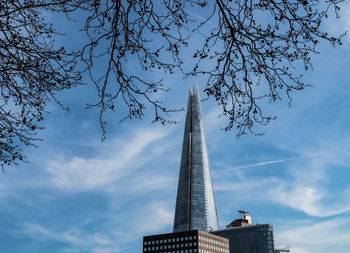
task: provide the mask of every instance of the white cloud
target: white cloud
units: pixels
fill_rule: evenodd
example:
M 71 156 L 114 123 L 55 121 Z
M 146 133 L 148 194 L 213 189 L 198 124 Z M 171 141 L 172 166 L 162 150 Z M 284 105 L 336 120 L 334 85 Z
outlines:
M 81 252 L 81 250 L 88 250 L 89 252 L 96 253 L 114 252 L 117 251 L 117 247 L 114 245 L 114 241 L 108 236 L 104 234 L 100 233 L 93 233 L 89 234 L 82 230 L 78 229 L 71 229 L 67 231 L 62 232 L 58 232 L 48 229 L 41 225 L 33 223 L 25 223 L 22 231 L 18 231 L 19 233 L 23 233 L 27 235 L 43 241 L 48 240 L 53 240 L 58 241 L 66 243 L 70 246 L 63 251 L 68 252 Z
M 128 192 L 143 191 L 157 190 L 164 189 L 168 189 L 173 186 L 175 190 L 177 186 L 178 185 L 174 185 L 177 183 L 178 178 L 172 177 L 167 177 L 160 175 L 156 174 L 152 175 L 136 177 L 134 181 L 130 182 L 129 186 L 123 188 L 123 190 L 130 191 Z
M 324 188 L 320 186 L 309 186 L 301 184 L 295 183 L 286 184 L 285 182 L 281 182 L 279 186 L 270 190 L 269 195 L 274 201 L 280 204 L 294 208 L 294 209 L 302 211 L 310 216 L 325 217 L 341 214 L 350 210 L 350 203 L 349 198 L 345 198 L 345 193 L 350 190 L 345 190 L 340 194 L 330 193 Z M 330 199 L 332 201 L 326 201 Z
M 349 35 L 350 29 L 350 5 L 347 1 L 347 3 L 343 5 L 341 14 L 342 16 L 342 18 L 341 19 L 344 26 L 345 30 L 349 31 L 348 32 L 347 36 L 350 41 L 350 33 Z
M 274 201 L 285 206 L 288 206 L 301 211 L 311 216 L 326 217 L 343 213 L 350 210 L 350 198 L 346 196 L 350 190 L 349 185 L 343 185 L 340 190 L 331 189 L 328 186 L 330 182 L 330 175 L 334 172 L 333 168 L 343 164 L 344 160 L 342 156 L 338 154 L 338 155 L 315 157 L 306 160 L 303 164 L 298 166 L 294 165 L 290 165 L 288 170 L 291 176 L 290 178 L 281 179 L 279 183 L 274 187 L 269 189 L 268 196 Z
M 148 233 L 154 233 L 163 229 L 173 224 L 173 212 L 165 202 L 152 202 L 146 209 L 142 214 L 135 219 L 135 224 L 133 224 L 137 230 L 138 233 L 142 235 Z
M 350 29 L 350 5 L 348 1 L 346 1 L 339 6 L 341 7 L 340 14 L 340 19 L 336 19 L 334 14 L 333 13 L 333 9 L 330 9 L 330 18 L 327 20 L 326 25 L 329 30 L 333 33 L 337 35 L 346 32 L 344 31 L 348 31 L 347 38 L 348 41 L 350 41 L 350 33 L 349 35 Z
M 287 159 L 276 160 L 241 166 L 231 168 L 227 167 L 220 171 L 213 173 L 214 185 L 215 191 L 227 194 L 234 193 L 235 201 L 239 201 L 243 206 L 246 200 L 247 202 L 255 201 L 272 202 L 301 211 L 310 216 L 321 217 L 327 217 L 344 213 L 350 210 L 350 199 L 349 195 L 350 189 L 350 184 L 341 185 L 338 189 L 334 189 L 329 185 L 334 183 L 331 178 L 331 173 L 334 173 L 334 167 L 340 166 L 346 166 L 347 159 L 343 155 L 348 153 L 319 152 L 314 155 L 304 155 Z M 262 166 L 267 166 L 271 164 L 284 162 L 284 169 L 287 174 L 282 176 L 278 173 L 271 177 L 266 177 L 262 178 L 258 172 L 256 177 L 254 171 Z M 249 175 L 245 170 L 250 168 Z M 290 164 L 285 164 L 288 162 L 293 162 Z M 242 199 L 236 199 L 242 196 Z M 305 159 L 298 161 L 301 158 Z
M 211 130 L 217 130 L 221 127 L 224 127 L 225 118 L 223 117 L 219 117 L 222 111 L 222 108 L 218 106 L 214 106 L 213 110 L 212 108 L 208 113 L 206 113 L 203 119 L 203 121 L 204 127 L 207 133 L 208 133 L 215 132 Z
M 158 234 L 161 233 L 165 230 L 169 229 L 173 223 L 173 219 L 174 215 L 173 210 L 174 209 L 171 203 L 173 199 L 169 201 L 151 201 L 150 203 L 142 204 L 136 209 L 125 209 L 119 210 L 119 213 L 113 212 L 109 212 L 108 216 L 110 219 L 110 227 L 116 227 L 120 228 L 114 231 L 114 237 L 118 238 L 118 241 L 122 244 L 135 242 L 135 238 L 139 238 L 140 241 L 143 236 L 154 234 Z
M 291 247 L 291 252 L 296 253 L 312 253 L 316 252 L 320 253 L 339 252 L 348 252 L 350 248 L 349 240 L 350 236 L 350 232 L 349 228 L 350 224 L 350 219 L 345 219 L 338 218 L 312 224 L 296 225 L 291 225 L 281 232 L 275 234 L 275 241 L 282 245 Z
M 50 181 L 53 185 L 61 189 L 75 191 L 96 189 L 107 185 L 127 175 L 134 172 L 135 169 L 140 167 L 148 161 L 153 159 L 164 151 L 164 149 L 147 149 L 148 145 L 160 140 L 168 135 L 170 131 L 166 131 L 159 129 L 144 129 L 134 133 L 131 137 L 127 136 L 121 141 L 114 141 L 109 147 L 109 149 L 104 151 L 98 158 L 91 158 L 75 157 L 68 161 L 63 160 L 59 161 L 53 161 L 49 163 L 47 170 L 51 176 Z

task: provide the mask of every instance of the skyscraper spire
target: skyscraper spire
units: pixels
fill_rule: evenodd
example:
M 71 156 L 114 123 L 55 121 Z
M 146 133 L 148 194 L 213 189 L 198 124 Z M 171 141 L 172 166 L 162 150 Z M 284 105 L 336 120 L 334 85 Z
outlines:
M 199 230 L 208 231 L 212 229 L 216 230 L 219 228 L 216 208 L 211 178 L 208 155 L 205 139 L 198 86 L 195 88 L 190 88 L 187 110 L 184 134 L 182 153 L 177 196 L 173 231 L 177 232 L 189 230 Z

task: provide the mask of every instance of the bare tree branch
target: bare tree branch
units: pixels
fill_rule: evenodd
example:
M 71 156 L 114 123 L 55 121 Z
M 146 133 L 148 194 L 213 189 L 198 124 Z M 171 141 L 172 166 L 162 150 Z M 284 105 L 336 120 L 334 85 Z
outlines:
M 298 0 L 290 1 L 282 0 L 278 1 L 270 0 L 251 1 L 247 0 L 237 1 L 216 0 L 215 5 L 210 7 L 215 11 L 207 21 L 218 25 L 205 35 L 205 44 L 192 56 L 198 59 L 194 69 L 187 76 L 191 75 L 204 74 L 208 76 L 207 86 L 205 90 L 209 97 L 214 96 L 222 107 L 222 116 L 228 117 L 228 125 L 223 129 L 227 131 L 235 127 L 237 137 L 249 132 L 256 133 L 252 128 L 257 124 L 267 125 L 273 117 L 264 113 L 260 103 L 267 98 L 272 102 L 282 99 L 285 93 L 291 103 L 293 91 L 301 90 L 310 85 L 303 82 L 301 76 L 295 73 L 296 64 L 302 63 L 306 71 L 312 67 L 310 59 L 312 54 L 318 53 L 316 47 L 320 40 L 327 41 L 334 46 L 341 43 L 341 38 L 344 34 L 338 37 L 333 37 L 321 30 L 321 24 L 327 17 L 330 7 L 334 7 L 335 13 L 339 14 L 339 4 L 344 1 L 302 1 Z M 212 69 L 206 69 L 200 66 L 208 65 L 208 61 L 214 62 Z
M 100 111 L 99 119 L 104 138 L 106 122 L 104 116 L 107 111 L 118 111 L 121 123 L 128 119 L 143 119 L 146 109 L 154 113 L 153 122 L 174 123 L 169 114 L 177 109 L 170 109 L 159 100 L 157 94 L 169 90 L 163 79 L 155 81 L 148 73 L 161 71 L 164 75 L 173 74 L 176 70 L 185 77 L 205 75 L 207 79 L 205 91 L 209 98 L 214 98 L 222 108 L 222 116 L 227 118 L 226 131 L 234 129 L 237 137 L 247 133 L 262 134 L 253 127 L 268 124 L 275 116 L 265 114 L 264 103 L 287 99 L 291 102 L 293 93 L 311 85 L 304 82 L 297 69 L 301 64 L 305 70 L 312 68 L 311 55 L 318 53 L 317 47 L 321 40 L 334 46 L 340 44 L 344 34 L 334 37 L 322 30 L 322 25 L 332 10 L 338 16 L 342 0 L 218 0 L 214 1 L 200 0 L 56 0 L 52 1 L 42 0 L 10 1 L 0 1 L 0 75 L 1 89 L 0 112 L 0 162 L 7 164 L 23 159 L 21 144 L 34 145 L 37 139 L 36 130 L 42 128 L 40 124 L 48 101 L 52 100 L 63 106 L 55 97 L 55 93 L 81 84 L 80 77 L 84 73 L 97 88 L 97 100 L 86 108 L 97 107 Z M 58 35 L 51 24 L 46 22 L 43 12 L 66 14 L 67 22 L 74 22 L 74 17 L 85 17 L 81 31 L 88 39 L 78 52 L 70 52 L 63 47 L 55 49 L 54 38 Z M 188 71 L 183 48 L 187 51 L 195 48 L 193 53 L 194 65 Z M 200 18 L 195 19 L 189 18 L 194 9 Z M 77 62 L 84 64 L 83 70 L 78 68 Z M 199 38 L 204 42 L 198 47 Z
M 32 145 L 39 139 L 36 131 L 43 128 L 39 125 L 43 119 L 46 106 L 48 101 L 53 100 L 59 103 L 55 97 L 55 92 L 75 86 L 80 84 L 80 73 L 74 69 L 76 64 L 71 53 L 67 52 L 64 46 L 56 50 L 53 46 L 52 37 L 55 33 L 54 28 L 43 21 L 41 10 L 49 10 L 54 3 L 54 8 L 61 6 L 66 10 L 65 5 L 67 1 L 36 1 L 36 5 L 33 1 L 2 1 L 0 5 L 0 99 L 0 162 L 2 169 L 4 164 L 10 164 L 23 159 L 21 144 Z

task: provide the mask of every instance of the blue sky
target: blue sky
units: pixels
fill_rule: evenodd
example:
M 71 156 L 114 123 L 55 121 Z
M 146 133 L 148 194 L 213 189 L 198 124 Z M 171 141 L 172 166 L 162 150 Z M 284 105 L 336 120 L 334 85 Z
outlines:
M 107 138 L 102 144 L 96 110 L 85 110 L 84 105 L 93 98 L 94 90 L 89 86 L 85 86 L 59 94 L 63 102 L 71 108 L 70 112 L 63 111 L 57 105 L 51 104 L 45 123 L 45 130 L 40 134 L 44 139 L 38 148 L 26 148 L 25 152 L 30 162 L 6 169 L 6 173 L 0 176 L 0 252 L 12 253 L 23 252 L 82 252 L 87 253 L 130 252 L 141 252 L 142 235 L 171 232 L 174 212 L 185 112 L 174 114 L 179 124 L 164 127 L 150 123 L 152 115 L 147 115 L 143 121 L 129 121 L 118 125 L 118 114 L 108 114 Z M 335 48 L 321 44 L 321 54 L 314 57 L 314 70 L 305 74 L 305 80 L 313 83 L 314 87 L 294 95 L 293 105 L 289 108 L 286 101 L 266 105 L 266 110 L 276 115 L 277 119 L 261 129 L 266 134 L 260 137 L 248 135 L 236 140 L 234 134 L 220 131 L 225 122 L 217 117 L 218 109 L 214 103 L 209 101 L 202 104 L 209 156 L 220 224 L 222 228 L 237 216 L 237 210 L 247 210 L 251 212 L 254 223 L 274 225 L 276 247 L 290 246 L 293 253 L 342 253 L 350 251 L 350 136 L 349 132 L 350 118 L 350 74 L 350 36 L 347 36 L 342 47 Z M 204 80 L 195 78 L 183 80 L 179 75 L 166 76 L 166 84 L 173 90 L 159 97 L 171 106 L 186 107 L 189 85 L 194 84 L 203 89 Z M 341 32 L 350 28 L 350 4 L 343 9 L 343 17 L 340 23 L 330 20 L 325 27 L 333 32 Z M 159 74 L 155 73 L 153 78 L 158 78 Z

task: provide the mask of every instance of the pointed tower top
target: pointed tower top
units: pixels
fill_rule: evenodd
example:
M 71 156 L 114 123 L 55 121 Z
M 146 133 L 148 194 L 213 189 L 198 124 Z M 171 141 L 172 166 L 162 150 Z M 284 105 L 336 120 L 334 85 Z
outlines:
M 192 96 L 193 94 L 193 85 L 190 85 L 189 90 L 189 96 Z
M 197 84 L 194 88 L 194 96 L 198 97 L 199 99 L 199 88 Z
M 199 92 L 199 87 L 190 87 L 184 134 L 181 162 L 174 222 L 174 232 L 199 229 L 204 231 L 215 230 L 219 228 L 211 177 L 207 150 L 203 126 Z

